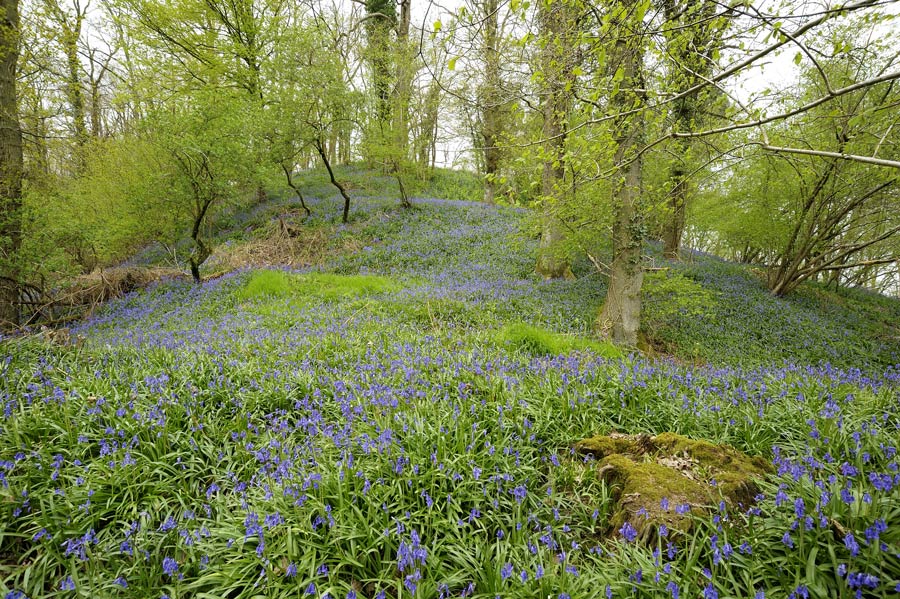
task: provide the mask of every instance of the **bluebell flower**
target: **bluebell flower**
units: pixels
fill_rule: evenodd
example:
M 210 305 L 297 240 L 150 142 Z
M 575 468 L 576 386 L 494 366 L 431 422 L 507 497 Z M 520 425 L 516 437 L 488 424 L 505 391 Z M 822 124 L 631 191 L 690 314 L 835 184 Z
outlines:
M 670 594 L 673 599 L 679 599 L 680 593 L 679 585 L 675 581 L 671 581 L 666 584 L 666 589 Z
M 794 542 L 789 532 L 785 532 L 782 538 L 782 543 L 788 547 L 791 548 L 795 547 L 794 546 Z
M 619 534 L 628 542 L 634 542 L 638 535 L 637 530 L 632 526 L 630 522 L 625 522 L 619 530 Z
M 177 575 L 179 570 L 179 566 L 176 560 L 170 557 L 166 557 L 163 559 L 162 566 L 163 572 L 170 577 L 173 577 Z

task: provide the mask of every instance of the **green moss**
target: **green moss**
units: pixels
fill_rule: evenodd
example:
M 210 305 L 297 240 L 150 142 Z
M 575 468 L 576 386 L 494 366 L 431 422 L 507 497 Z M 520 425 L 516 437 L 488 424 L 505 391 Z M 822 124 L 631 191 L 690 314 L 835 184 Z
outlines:
M 763 476 L 772 471 L 772 466 L 764 459 L 758 456 L 749 456 L 727 445 L 719 445 L 704 441 L 691 439 L 672 433 L 663 433 L 654 437 L 654 442 L 660 450 L 670 455 L 686 454 L 711 471 L 711 478 L 715 480 L 723 495 L 733 501 L 746 504 L 750 503 L 758 491 L 753 479 Z
M 672 433 L 664 433 L 652 437 L 646 434 L 598 436 L 578 442 L 575 446 L 576 451 L 601 458 L 598 468 L 599 475 L 612 490 L 616 505 L 611 521 L 611 531 L 617 531 L 627 520 L 637 529 L 643 541 L 653 541 L 659 524 L 665 524 L 673 531 L 688 532 L 692 522 L 689 516 L 677 514 L 674 509 L 677 505 L 688 504 L 692 510 L 704 511 L 724 498 L 730 506 L 751 504 L 758 491 L 755 480 L 771 471 L 770 465 L 762 458 L 748 456 L 729 446 L 691 439 Z M 662 509 L 661 503 L 664 498 L 669 501 L 669 510 Z
M 239 299 L 246 300 L 264 297 L 313 296 L 333 300 L 398 290 L 401 286 L 388 277 L 365 275 L 341 275 L 325 273 L 294 274 L 271 270 L 256 271 L 237 293 Z
M 688 514 L 680 514 L 675 511 L 675 506 L 687 504 L 693 509 L 701 509 L 717 501 L 712 488 L 689 479 L 677 471 L 652 461 L 638 462 L 620 454 L 613 454 L 603 459 L 599 465 L 601 476 L 612 488 L 617 507 L 610 520 L 610 530 L 615 532 L 626 522 L 631 522 L 643 542 L 652 542 L 660 525 L 664 524 L 673 531 L 687 533 L 693 524 Z M 663 498 L 669 501 L 669 509 L 663 510 L 662 504 Z
M 634 453 L 634 443 L 631 439 L 624 437 L 596 436 L 576 443 L 575 450 L 582 454 L 590 454 L 597 458 L 603 458 L 615 454 L 629 454 Z
M 689 479 L 677 471 L 652 461 L 639 462 L 620 454 L 613 454 L 600 461 L 601 470 L 605 467 L 610 468 L 611 476 L 606 477 L 608 481 L 620 483 L 622 497 L 640 493 L 643 499 L 642 503 L 649 504 L 648 508 L 659 510 L 662 499 L 668 499 L 672 507 L 679 504 L 703 505 L 712 502 L 712 495 L 709 487 Z
M 499 338 L 502 343 L 507 343 L 520 350 L 535 355 L 561 355 L 576 351 L 589 351 L 611 359 L 623 357 L 623 351 L 611 344 L 557 333 L 523 323 L 516 323 L 506 327 L 500 331 Z
M 279 297 L 291 295 L 294 281 L 294 276 L 281 271 L 268 270 L 256 271 L 237 293 L 238 299 L 245 300 L 262 297 Z

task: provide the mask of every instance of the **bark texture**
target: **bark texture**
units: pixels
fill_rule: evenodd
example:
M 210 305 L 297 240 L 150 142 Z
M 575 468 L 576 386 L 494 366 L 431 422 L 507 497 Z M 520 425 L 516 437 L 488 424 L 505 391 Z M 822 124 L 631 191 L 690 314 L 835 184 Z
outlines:
M 644 233 L 643 216 L 639 206 L 641 190 L 641 159 L 636 153 L 643 136 L 643 114 L 639 112 L 626 113 L 647 104 L 644 95 L 641 23 L 630 17 L 635 9 L 636 0 L 624 0 L 617 5 L 617 11 L 612 24 L 616 39 L 611 55 L 610 66 L 614 88 L 610 100 L 610 107 L 613 114 L 613 133 L 615 145 L 614 161 L 618 168 L 613 190 L 614 218 L 612 231 L 613 257 L 607 298 L 596 321 L 596 332 L 618 344 L 637 348 L 641 308 L 641 290 L 643 279 L 641 260 Z
M 23 168 L 22 137 L 18 116 L 16 86 L 16 78 L 18 55 L 18 35 L 19 25 L 18 4 L 17 0 L 4 0 L 0 6 L 0 92 L 0 263 L 2 283 L 0 283 L 0 329 L 17 326 L 19 319 L 18 290 L 20 274 L 17 267 L 17 256 L 21 243 L 21 221 Z
M 546 40 L 541 59 L 543 82 L 542 99 L 544 154 L 542 177 L 543 223 L 536 272 L 546 278 L 573 278 L 567 257 L 559 248 L 563 235 L 557 215 L 558 206 L 564 199 L 565 149 L 566 129 L 570 103 L 570 92 L 567 85 L 571 71 L 568 65 L 572 50 L 569 46 L 567 33 L 568 25 L 567 8 L 563 0 L 550 3 L 540 2 L 538 18 L 542 37 Z
M 500 163 L 501 101 L 499 38 L 499 0 L 485 0 L 483 7 L 483 42 L 482 49 L 485 68 L 481 98 L 482 136 L 484 159 L 485 186 L 484 201 L 489 204 L 494 204 Z
M 720 3 L 710 0 L 663 0 L 663 10 L 665 18 L 664 34 L 666 41 L 666 49 L 670 66 L 667 84 L 673 93 L 678 94 L 708 80 L 716 63 L 716 54 L 722 44 L 722 38 L 728 27 L 730 17 L 727 13 L 717 16 L 717 12 L 721 7 Z M 687 204 L 693 192 L 692 186 L 688 177 L 689 163 L 694 145 L 691 139 L 682 138 L 673 143 L 672 152 L 673 160 L 669 168 L 668 179 L 669 193 L 666 217 L 662 227 L 663 251 L 665 258 L 678 260 L 686 219 Z M 705 117 L 713 97 L 709 90 L 703 89 L 673 102 L 670 118 L 673 130 L 679 132 L 692 132 Z

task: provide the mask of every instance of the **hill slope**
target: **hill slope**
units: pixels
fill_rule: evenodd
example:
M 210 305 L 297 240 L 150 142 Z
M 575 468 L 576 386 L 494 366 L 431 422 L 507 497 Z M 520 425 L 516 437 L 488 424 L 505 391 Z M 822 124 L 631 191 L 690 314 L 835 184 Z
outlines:
M 113 303 L 75 331 L 87 338 L 81 348 L 51 346 L 36 340 L 7 340 L 0 345 L 0 591 L 18 589 L 34 599 L 70 589 L 91 597 L 450 597 L 589 597 L 606 590 L 614 596 L 729 596 L 840 595 L 861 587 L 874 596 L 886 596 L 900 581 L 900 487 L 895 441 L 900 419 L 900 371 L 885 366 L 897 355 L 897 344 L 870 334 L 898 310 L 894 302 L 852 294 L 841 307 L 810 297 L 773 301 L 744 270 L 711 259 L 657 273 L 649 285 L 649 325 L 660 343 L 703 366 L 630 356 L 585 337 L 604 292 L 598 277 L 547 283 L 530 276 L 535 242 L 517 234 L 527 214 L 461 202 L 419 201 L 414 211 L 400 211 L 391 200 L 358 201 L 350 227 L 335 225 L 337 205 L 324 198 L 300 240 L 327 226 L 335 245 L 316 270 L 240 270 L 198 286 L 173 281 Z M 727 444 L 770 460 L 776 473 L 762 482 L 756 506 L 696 507 L 694 525 L 687 534 L 660 535 L 655 545 L 634 543 L 627 528 L 612 525 L 618 487 L 600 480 L 595 459 L 572 452 L 578 440 L 609 431 L 655 434 L 668 431 Z M 763 328 L 752 324 L 752 309 L 769 319 Z M 714 473 L 702 481 L 715 490 Z

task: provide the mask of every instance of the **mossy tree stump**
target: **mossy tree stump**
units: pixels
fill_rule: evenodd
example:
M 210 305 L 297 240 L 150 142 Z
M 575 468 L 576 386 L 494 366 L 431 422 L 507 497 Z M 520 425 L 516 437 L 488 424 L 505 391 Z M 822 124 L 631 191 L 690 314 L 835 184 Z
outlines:
M 692 525 L 691 514 L 709 513 L 723 501 L 728 508 L 749 506 L 759 492 L 755 480 L 772 471 L 771 465 L 762 458 L 749 456 L 729 446 L 691 439 L 669 432 L 658 436 L 613 434 L 583 440 L 574 447 L 579 454 L 595 456 L 599 461 L 596 465 L 601 479 L 609 486 L 616 504 L 610 523 L 610 534 L 616 534 L 627 521 L 633 526 L 641 542 L 652 542 L 657 537 L 661 525 L 676 533 L 688 533 Z

